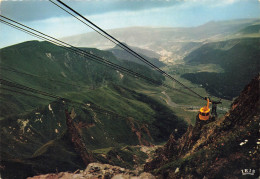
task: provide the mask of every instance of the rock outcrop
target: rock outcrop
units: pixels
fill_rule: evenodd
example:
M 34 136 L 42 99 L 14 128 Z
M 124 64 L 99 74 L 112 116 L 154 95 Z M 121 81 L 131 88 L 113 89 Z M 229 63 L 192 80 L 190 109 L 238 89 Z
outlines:
M 80 154 L 81 158 L 85 164 L 87 166 L 90 162 L 94 162 L 95 160 L 92 153 L 89 151 L 88 151 L 86 146 L 81 135 L 80 134 L 73 121 L 73 115 L 71 114 L 66 110 L 65 112 L 66 118 L 66 123 L 71 141 L 73 144 L 76 151 Z M 73 111 L 74 113 L 74 110 Z
M 136 179 L 155 179 L 155 178 L 152 174 L 144 172 L 139 174 L 138 171 L 130 170 L 116 166 L 114 166 L 107 164 L 94 163 L 90 163 L 84 171 L 83 170 L 79 170 L 73 173 L 66 172 L 62 172 L 54 174 L 39 175 L 39 176 L 30 177 L 27 179 L 73 179 L 111 179 L 109 178 L 118 179 L 127 179 L 131 178 Z
M 176 141 L 173 135 L 171 135 L 167 143 L 161 148 L 156 151 L 156 157 L 150 162 L 145 165 L 145 171 L 150 172 L 162 178 L 238 178 L 252 176 L 256 179 L 259 175 L 259 170 L 260 157 L 259 153 L 260 145 L 259 137 L 260 107 L 259 95 L 260 75 L 258 75 L 245 88 L 237 99 L 232 103 L 230 111 L 222 118 L 204 124 L 197 119 L 196 126 L 190 126 L 182 138 Z

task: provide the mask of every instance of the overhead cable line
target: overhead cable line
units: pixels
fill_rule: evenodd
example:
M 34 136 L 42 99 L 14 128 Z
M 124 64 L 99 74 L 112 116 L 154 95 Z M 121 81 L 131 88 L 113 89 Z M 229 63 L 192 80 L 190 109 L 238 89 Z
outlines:
M 26 93 L 16 90 L 7 88 L 0 86 L 0 89 L 4 89 L 3 90 L 15 93 L 25 95 L 23 96 L 28 96 L 36 98 L 43 100 L 50 101 L 50 99 L 45 98 L 30 94 Z M 88 108 L 98 113 L 103 114 L 107 114 L 111 116 L 115 116 L 121 118 L 127 118 L 116 113 L 114 113 L 110 111 L 103 110 L 91 107 Z M 81 104 L 77 102 L 69 101 L 63 98 L 62 99 L 66 100 L 66 102 L 70 103 L 75 105 L 75 104 L 81 107 L 85 107 L 87 106 L 82 103 L 83 104 Z M 48 97 L 47 95 L 46 97 Z M 19 87 L 18 88 L 19 90 Z
M 83 23 L 93 30 L 100 34 L 102 36 L 110 41 L 115 44 L 117 43 L 115 42 L 101 33 L 91 26 L 76 16 L 68 11 L 62 7 L 60 6 L 56 3 L 51 0 L 49 0 L 49 1 L 61 9 L 69 14 Z
M 20 91 L 12 89 L 7 88 L 0 86 L 0 89 L 7 91 L 21 94 L 25 96 L 28 96 L 40 99 L 50 101 L 50 99 L 44 98 L 34 95 L 30 94 Z
M 111 62 L 103 58 L 102 58 L 78 48 L 71 45 L 62 41 L 47 35 L 41 32 L 15 21 L 4 16 L 0 15 L 1 17 L 24 27 L 20 27 L 16 25 L 1 19 L 0 18 L 0 22 L 17 29 L 36 37 L 47 41 L 67 50 L 75 53 L 81 56 L 99 63 L 110 67 L 116 70 L 127 73 L 135 77 L 138 77 L 143 79 L 152 84 L 159 85 L 161 85 L 172 90 L 174 90 L 189 96 L 195 97 L 197 97 L 190 94 L 180 90 L 172 87 L 163 83 L 150 78 L 126 68 Z
M 56 99 L 60 100 L 63 99 L 62 97 L 49 93 L 42 91 L 29 87 L 19 84 L 15 82 L 13 82 L 0 78 L 0 83 L 1 85 L 5 85 L 11 87 L 18 88 L 26 91 L 30 91 L 30 92 L 44 96 L 50 97 Z
M 57 0 L 57 2 L 61 4 L 74 13 L 83 19 L 94 27 L 96 32 L 99 31 L 98 33 L 101 34 L 102 32 L 102 36 L 106 36 L 106 38 L 109 38 L 111 42 L 112 42 L 119 46 L 126 51 L 138 59 L 142 61 L 148 65 L 149 66 L 156 70 L 173 81 L 177 83 L 194 94 L 201 99 L 205 100 L 205 98 L 199 94 L 183 84 L 161 69 L 152 63 L 150 62 L 126 45 L 122 43 L 114 37 L 95 24 L 91 21 L 69 6 L 60 0 Z M 63 10 L 65 9 L 63 8 L 55 3 L 51 0 L 48 0 L 51 2 L 62 9 Z M 65 11 L 71 15 L 72 14 L 67 11 L 65 10 Z M 74 17 L 79 20 L 74 14 L 73 17 Z M 80 21 L 82 22 L 81 19 Z
M 14 88 L 21 90 L 23 90 L 27 92 L 29 92 L 51 98 L 66 102 L 80 106 L 86 107 L 95 111 L 101 112 L 101 113 L 110 115 L 115 116 L 122 118 L 128 118 L 125 116 L 123 116 L 113 112 L 106 110 L 105 110 L 98 106 L 93 104 L 93 103 L 88 102 L 87 104 L 79 102 L 74 101 L 60 96 L 58 96 L 54 94 L 49 93 L 39 90 L 19 84 L 20 83 L 13 82 L 0 78 L 0 84 L 3 85 Z
M 76 87 L 89 89 L 89 88 L 75 84 L 71 83 L 63 82 L 64 81 L 55 80 L 51 78 L 49 78 L 45 76 L 39 76 L 37 75 L 24 72 L 21 71 L 13 68 L 1 65 L 0 64 L 0 69 L 11 72 L 15 73 L 29 76 L 37 78 L 41 78 L 47 80 L 59 83 L 66 85 L 68 85 Z
M 87 58 L 88 59 L 93 60 L 101 64 L 107 65 L 108 66 L 112 68 L 129 74 L 135 77 L 139 77 L 146 80 L 148 82 L 152 84 L 161 85 L 172 90 L 174 90 L 187 95 L 194 97 L 196 97 L 188 93 L 182 91 L 178 89 L 162 83 L 150 78 L 123 67 L 113 63 L 107 60 L 87 52 L 83 50 L 76 47 L 70 45 L 66 43 L 47 35 L 40 32 L 22 24 L 8 18 L 1 15 L 0 16 L 7 19 L 20 25 L 36 32 L 44 35 L 45 37 L 42 36 L 34 33 L 21 27 L 15 25 L 4 20 L 1 20 L 0 18 L 0 22 L 29 34 L 30 35 L 34 36 L 43 40 L 45 40 L 69 51 L 71 51 L 78 54 L 79 55 Z M 48 37 L 53 39 L 55 40 L 51 40 L 47 38 Z M 69 46 L 71 47 L 66 47 Z

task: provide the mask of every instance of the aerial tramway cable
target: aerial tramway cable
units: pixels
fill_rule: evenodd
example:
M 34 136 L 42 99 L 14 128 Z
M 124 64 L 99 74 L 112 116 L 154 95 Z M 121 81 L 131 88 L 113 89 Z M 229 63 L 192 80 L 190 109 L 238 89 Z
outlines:
M 45 34 L 34 29 L 24 25 L 20 23 L 1 15 L 0 14 L 1 17 L 27 28 L 25 29 L 23 28 L 6 21 L 0 19 L 0 22 L 27 33 L 31 35 L 54 44 L 69 51 L 71 51 L 91 60 L 93 60 L 104 65 L 106 65 L 112 68 L 129 74 L 135 77 L 138 77 L 143 79 L 150 83 L 158 85 L 161 85 L 168 88 L 190 96 L 195 97 L 195 96 L 180 90 L 172 87 L 163 83 L 147 77 L 143 75 L 123 67 L 119 65 L 113 63 L 105 59 L 92 54 L 73 46 L 69 44 L 52 37 Z M 36 32 L 40 34 L 36 34 L 33 32 Z M 30 29 L 31 30 L 26 30 L 28 29 Z
M 110 41 L 115 44 L 117 43 L 115 42 L 101 33 L 91 26 L 76 16 L 68 11 L 62 7 L 60 6 L 56 3 L 51 0 L 48 0 L 55 5 L 69 14 L 83 23 L 93 30 L 100 34 L 102 36 Z
M 109 38 L 111 42 L 112 42 L 119 46 L 126 51 L 137 58 L 138 59 L 142 61 L 159 72 L 173 81 L 177 83 L 194 94 L 201 99 L 205 100 L 205 98 L 199 94 L 183 84 L 164 71 L 162 70 L 158 67 L 144 58 L 129 47 L 122 43 L 111 35 L 109 34 L 101 28 L 85 17 L 69 6 L 63 2 L 59 0 L 56 1 L 58 2 L 74 13 L 76 14 L 94 27 L 94 28 L 91 29 L 97 28 L 95 30 L 96 32 L 99 31 L 99 34 L 103 33 L 102 36 L 106 36 L 106 38 Z M 48 0 L 59 7 L 63 10 L 64 10 L 71 15 L 71 13 L 70 13 L 63 8 L 58 5 L 51 0 Z M 74 17 L 79 20 L 74 14 L 73 17 Z M 83 21 L 81 20 L 80 20 L 81 22 Z M 85 22 L 84 24 L 86 24 Z M 99 30 L 96 30 L 97 29 Z
M 0 86 L 0 89 L 7 91 L 16 93 L 21 94 L 25 96 L 28 96 L 40 99 L 48 101 L 52 101 L 50 99 L 44 98 L 34 95 L 30 94 L 20 91 L 12 89 L 7 88 Z
M 128 118 L 125 116 L 123 116 L 108 110 L 103 109 L 100 107 L 91 103 L 87 103 L 87 104 L 79 102 L 74 101 L 57 95 L 39 90 L 14 82 L 9 81 L 2 78 L 0 78 L 0 84 L 6 86 L 13 88 L 14 88 L 28 92 L 29 92 L 47 97 L 48 97 L 62 101 L 66 102 L 83 107 L 86 107 L 102 113 L 105 114 L 116 116 L 122 118 Z M 23 94 L 25 92 L 18 92 L 17 90 L 7 89 L 9 88 L 5 88 L 3 89 L 8 90 L 14 92 Z M 29 95 L 31 94 L 27 94 L 25 95 Z M 1 88 L 3 88 L 2 85 Z M 36 97 L 38 97 L 37 95 Z
M 33 77 L 37 78 L 41 78 L 45 80 L 47 80 L 59 83 L 64 85 L 68 85 L 80 88 L 84 88 L 89 89 L 89 88 L 79 85 L 71 83 L 69 83 L 57 80 L 52 79 L 45 76 L 39 76 L 37 75 L 24 72 L 21 71 L 7 66 L 0 65 L 0 69 L 6 71 L 12 72 L 13 73 L 20 74 Z

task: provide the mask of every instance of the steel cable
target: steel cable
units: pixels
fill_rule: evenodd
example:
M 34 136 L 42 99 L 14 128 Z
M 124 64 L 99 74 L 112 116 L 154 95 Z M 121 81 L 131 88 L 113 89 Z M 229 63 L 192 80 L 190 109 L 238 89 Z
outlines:
M 97 33 L 97 29 L 103 33 L 103 37 L 105 33 L 106 38 L 112 39 L 113 40 L 109 40 L 117 45 L 118 45 L 123 49 L 129 53 L 134 56 L 138 59 L 142 61 L 151 67 L 155 69 L 159 72 L 173 81 L 174 81 L 197 96 L 201 99 L 205 100 L 205 98 L 199 94 L 183 84 L 161 69 L 152 63 L 147 60 L 143 57 L 130 48 L 124 44 L 122 43 L 111 35 L 109 34 L 101 28 L 88 19 L 86 18 L 75 10 L 73 9 L 63 2 L 59 0 L 56 1 L 58 2 L 73 12 L 86 21 L 90 24 L 95 27 L 96 29 L 95 30 Z M 59 7 L 63 10 L 65 9 L 61 7 L 55 3 L 51 0 L 48 0 Z M 79 20 L 80 19 L 73 15 L 73 17 L 74 17 Z M 70 15 L 72 14 L 67 11 L 65 12 L 69 13 Z M 80 21 L 82 22 L 81 19 Z
M 89 59 L 108 66 L 112 68 L 129 74 L 135 77 L 139 77 L 146 80 L 147 82 L 158 85 L 161 85 L 172 90 L 174 90 L 189 96 L 196 97 L 192 95 L 182 91 L 178 89 L 152 79 L 133 71 L 116 64 L 113 63 L 105 59 L 92 54 L 85 51 L 76 47 L 72 46 L 69 44 L 61 41 L 57 39 L 47 35 L 34 29 L 24 25 L 20 23 L 1 15 L 0 16 L 6 19 L 16 23 L 22 26 L 34 31 L 35 32 L 32 32 L 23 28 L 8 22 L 0 19 L 0 22 L 10 26 L 27 33 L 43 40 L 45 40 L 67 50 L 71 51 Z M 42 35 L 37 34 L 33 33 L 36 32 L 42 34 Z M 45 36 L 47 37 L 42 37 Z

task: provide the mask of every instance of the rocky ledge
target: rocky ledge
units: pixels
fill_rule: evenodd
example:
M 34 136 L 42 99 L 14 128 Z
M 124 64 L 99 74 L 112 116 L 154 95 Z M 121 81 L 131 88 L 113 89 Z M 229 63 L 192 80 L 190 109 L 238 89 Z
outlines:
M 109 178 L 116 179 L 130 179 L 128 178 L 135 179 L 155 179 L 155 178 L 152 174 L 144 172 L 143 173 L 139 173 L 139 172 L 134 170 L 130 170 L 116 166 L 114 166 L 107 164 L 94 163 L 90 163 L 84 171 L 82 170 L 78 170 L 73 173 L 65 172 L 55 173 L 42 175 L 26 178 L 29 179 L 111 179 Z

